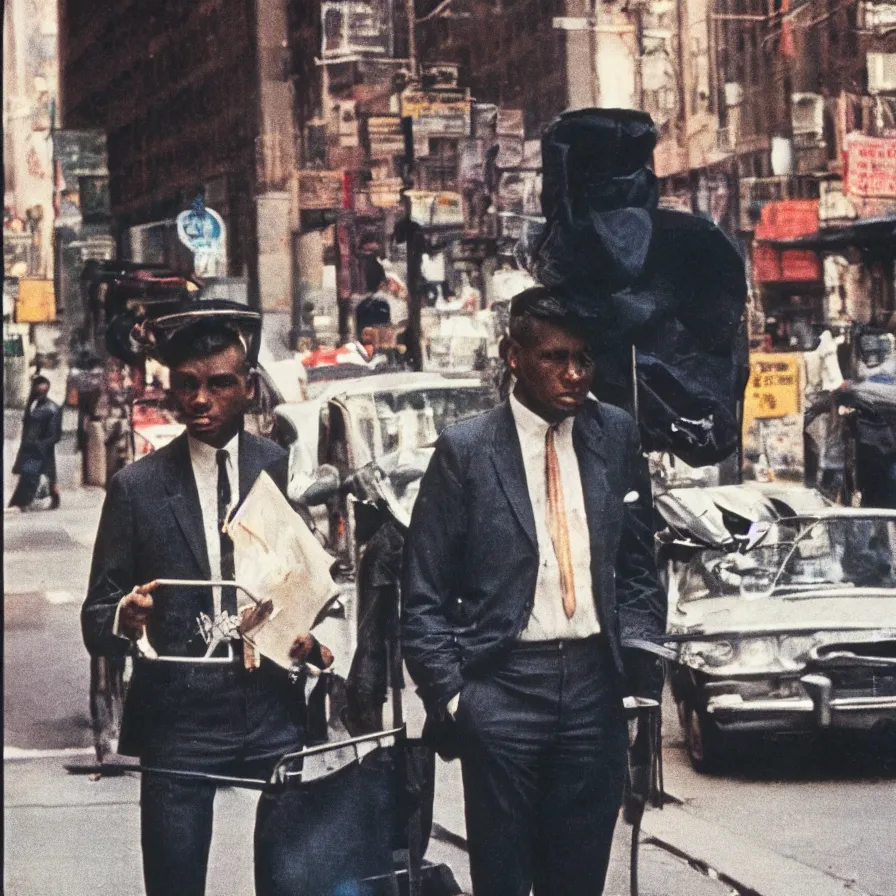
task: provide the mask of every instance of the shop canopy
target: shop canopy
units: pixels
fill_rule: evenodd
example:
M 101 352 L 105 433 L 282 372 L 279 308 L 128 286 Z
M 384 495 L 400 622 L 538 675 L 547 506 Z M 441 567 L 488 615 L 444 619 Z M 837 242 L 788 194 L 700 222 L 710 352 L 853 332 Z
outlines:
M 851 247 L 866 249 L 890 248 L 896 255 L 896 217 L 862 219 L 847 224 L 827 228 L 808 235 L 786 239 L 756 239 L 757 243 L 781 249 L 803 249 L 821 252 L 842 250 Z

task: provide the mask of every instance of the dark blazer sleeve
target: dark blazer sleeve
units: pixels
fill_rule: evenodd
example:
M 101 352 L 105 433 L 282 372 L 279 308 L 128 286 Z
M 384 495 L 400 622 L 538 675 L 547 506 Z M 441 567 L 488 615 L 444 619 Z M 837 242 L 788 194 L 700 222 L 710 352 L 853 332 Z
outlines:
M 467 523 L 467 509 L 458 456 L 448 434 L 443 434 L 437 442 L 433 456 L 421 483 L 406 542 L 403 586 L 402 629 L 403 654 L 409 671 L 427 708 L 440 713 L 463 685 L 460 652 L 446 611 L 451 601 L 460 595 L 458 576 L 462 570 Z
M 651 484 L 646 460 L 642 455 L 637 427 L 632 420 L 628 438 L 626 458 L 629 466 L 629 490 L 638 492 L 638 499 L 632 503 L 623 505 L 622 531 L 616 561 L 616 595 L 625 665 L 634 693 L 639 696 L 658 697 L 662 686 L 662 677 L 654 656 L 644 648 L 655 647 L 658 639 L 666 630 L 667 597 L 659 581 L 655 556 Z
M 112 478 L 105 498 L 94 549 L 87 596 L 81 611 L 82 634 L 88 651 L 95 656 L 113 656 L 127 653 L 131 644 L 130 640 L 112 633 L 116 609 L 120 599 L 135 586 L 142 583 L 136 582 L 133 548 L 134 529 L 131 499 L 125 482 L 120 474 Z

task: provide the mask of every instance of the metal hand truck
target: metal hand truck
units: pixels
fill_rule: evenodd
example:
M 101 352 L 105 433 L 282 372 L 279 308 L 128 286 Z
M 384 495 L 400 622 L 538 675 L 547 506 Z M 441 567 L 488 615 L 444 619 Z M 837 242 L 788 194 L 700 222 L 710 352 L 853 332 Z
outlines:
M 394 727 L 332 742 L 312 745 L 280 757 L 268 780 L 118 763 L 108 766 L 120 773 L 130 770 L 260 791 L 255 833 L 257 896 L 424 896 L 424 853 L 427 834 L 421 830 L 421 807 L 409 788 L 409 765 L 414 745 L 408 738 L 402 715 L 401 694 L 393 687 Z M 203 621 L 207 647 L 202 657 L 158 655 L 144 631 L 136 646 L 144 662 L 213 665 L 229 665 L 237 660 L 232 644 L 237 624 L 220 619 Z M 231 580 L 158 579 L 160 587 L 232 587 L 245 593 L 257 607 L 264 603 L 249 589 Z M 431 866 L 437 886 L 425 892 L 448 896 L 461 893 L 448 868 Z M 312 675 L 325 677 L 332 673 L 305 665 Z M 227 644 L 227 656 L 213 656 L 220 644 Z

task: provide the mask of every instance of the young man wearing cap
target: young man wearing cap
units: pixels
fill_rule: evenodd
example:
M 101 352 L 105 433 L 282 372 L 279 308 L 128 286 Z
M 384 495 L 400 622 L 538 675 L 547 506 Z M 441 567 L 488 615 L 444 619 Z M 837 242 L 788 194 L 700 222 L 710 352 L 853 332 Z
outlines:
M 651 525 L 651 492 L 635 423 L 625 411 L 588 399 L 594 367 L 580 324 L 549 291 L 538 286 L 514 298 L 505 358 L 517 384 L 509 400 L 490 412 L 447 429 L 439 439 L 415 504 L 406 547 L 403 622 L 404 657 L 427 708 L 427 733 L 438 750 L 461 756 L 471 872 L 475 896 L 528 896 L 534 884 L 535 896 L 593 896 L 602 892 L 625 775 L 627 732 L 622 700 L 625 695 L 658 696 L 654 660 L 637 649 L 664 631 L 666 601 L 657 581 Z
M 200 614 L 236 613 L 236 588 L 164 588 L 156 579 L 227 580 L 234 576 L 233 543 L 222 531 L 223 520 L 265 470 L 286 491 L 286 454 L 275 444 L 244 432 L 243 418 L 254 389 L 247 348 L 247 309 L 217 308 L 220 313 L 184 314 L 159 346 L 160 359 L 170 367 L 170 395 L 187 429 L 184 435 L 119 472 L 110 481 L 96 540 L 88 593 L 81 614 L 86 647 L 94 655 L 124 655 L 145 631 L 153 648 L 162 656 L 201 657 L 207 647 L 197 631 Z M 237 640 L 235 661 L 221 664 L 136 660 L 123 714 L 119 751 L 138 756 L 146 768 L 265 778 L 279 755 L 301 747 L 301 697 L 284 672 L 263 660 L 257 668 L 243 655 Z M 141 835 L 147 896 L 202 896 L 205 890 L 215 785 L 195 779 L 143 772 L 141 784 Z M 318 648 L 308 635 L 297 639 L 294 654 L 299 661 Z

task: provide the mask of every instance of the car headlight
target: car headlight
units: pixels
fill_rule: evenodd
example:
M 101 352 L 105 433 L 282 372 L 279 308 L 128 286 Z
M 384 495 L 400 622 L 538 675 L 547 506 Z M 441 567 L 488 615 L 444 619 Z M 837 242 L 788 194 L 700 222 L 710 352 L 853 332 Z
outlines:
M 782 668 L 796 670 L 802 669 L 808 659 L 810 651 L 818 642 L 818 638 L 814 636 L 801 636 L 799 637 L 782 637 L 779 642 L 779 660 Z
M 777 665 L 778 649 L 776 640 L 772 638 L 751 638 L 734 642 L 726 640 L 698 642 L 693 642 L 683 645 L 679 659 L 683 664 L 699 669 L 707 668 L 717 671 L 723 669 L 733 674 L 751 671 Z
M 728 641 L 719 641 L 702 645 L 700 653 L 707 665 L 715 667 L 723 666 L 729 664 L 735 658 L 735 652 L 734 645 Z
M 728 665 L 735 659 L 734 645 L 729 641 L 720 640 L 707 642 L 695 642 L 687 643 L 682 646 L 680 657 L 683 664 L 698 668 L 702 668 L 707 666 L 715 668 Z
M 738 664 L 750 668 L 766 667 L 774 665 L 778 655 L 777 643 L 775 639 L 769 638 L 753 638 L 742 641 L 739 646 L 738 655 Z

